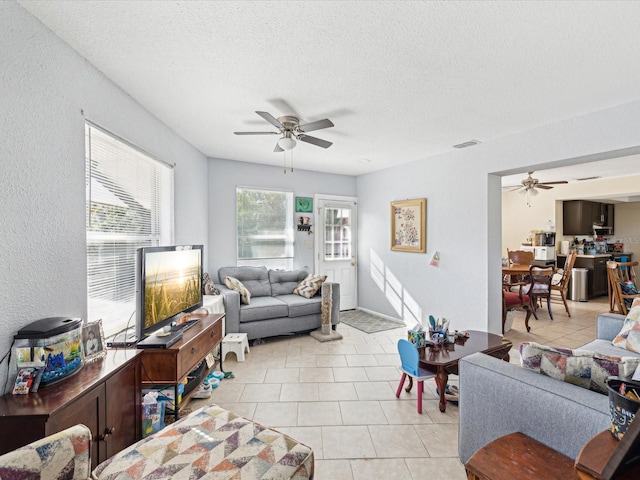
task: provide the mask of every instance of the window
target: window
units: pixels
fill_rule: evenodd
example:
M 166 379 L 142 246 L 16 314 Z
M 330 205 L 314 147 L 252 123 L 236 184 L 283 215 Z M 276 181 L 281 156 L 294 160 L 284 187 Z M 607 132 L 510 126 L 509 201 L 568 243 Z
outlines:
M 236 210 L 237 232 L 237 266 L 264 266 L 274 269 L 293 269 L 293 192 L 287 192 L 237 187 L 236 192 L 237 205 Z
M 88 315 L 88 320 L 102 319 L 105 335 L 110 335 L 134 324 L 133 314 L 135 309 L 135 252 L 140 247 L 173 244 L 173 170 L 169 165 L 154 159 L 126 142 L 88 123 L 85 129 L 86 153 L 86 184 L 87 198 L 86 207 Z

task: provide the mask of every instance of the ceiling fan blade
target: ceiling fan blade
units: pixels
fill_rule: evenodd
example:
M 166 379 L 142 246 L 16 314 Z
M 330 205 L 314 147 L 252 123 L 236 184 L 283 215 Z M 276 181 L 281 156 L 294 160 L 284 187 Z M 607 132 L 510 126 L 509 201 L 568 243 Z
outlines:
M 234 132 L 234 134 L 239 135 L 268 135 L 279 134 L 279 132 Z
M 283 129 L 284 127 L 277 119 L 267 112 L 257 111 L 255 112 L 262 117 L 264 119 L 279 129 Z
M 544 181 L 546 182 L 539 182 L 538 185 L 545 185 L 562 184 L 566 184 L 569 182 L 567 181 L 554 181 L 548 182 Z
M 548 189 L 552 189 L 554 187 L 543 184 L 538 183 L 534 188 Z
M 299 125 L 298 129 L 302 132 L 309 132 L 321 129 L 333 127 L 335 125 L 328 119 L 323 119 L 317 121 L 311 122 L 303 125 Z
M 323 148 L 327 148 L 331 146 L 333 142 L 331 142 L 311 136 L 303 134 L 302 134 L 297 137 L 300 141 L 301 141 L 315 145 Z
M 284 148 L 283 150 L 277 142 L 276 144 L 276 148 L 275 146 L 274 152 L 284 152 Z

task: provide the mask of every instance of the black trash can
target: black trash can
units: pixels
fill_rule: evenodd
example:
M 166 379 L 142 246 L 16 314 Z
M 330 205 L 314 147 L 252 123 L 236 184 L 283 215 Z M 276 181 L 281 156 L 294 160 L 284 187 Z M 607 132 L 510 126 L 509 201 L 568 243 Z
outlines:
M 633 420 L 640 405 L 640 402 L 633 399 L 620 393 L 620 386 L 624 383 L 627 392 L 631 391 L 635 391 L 640 399 L 640 382 L 635 381 L 619 377 L 608 377 L 607 382 L 611 423 L 610 430 L 616 439 L 620 440 Z

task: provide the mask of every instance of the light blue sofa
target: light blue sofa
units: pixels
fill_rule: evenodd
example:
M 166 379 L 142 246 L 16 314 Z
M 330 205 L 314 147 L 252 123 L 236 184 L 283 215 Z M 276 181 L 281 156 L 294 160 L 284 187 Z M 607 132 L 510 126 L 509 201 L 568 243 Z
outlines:
M 224 297 L 225 311 L 225 333 L 247 333 L 249 340 L 312 330 L 320 328 L 322 319 L 321 314 L 322 290 L 309 300 L 292 292 L 310 272 L 307 266 L 291 271 L 269 269 L 262 267 L 241 266 L 243 267 L 223 267 L 218 270 L 219 288 Z M 331 316 L 333 329 L 340 323 L 340 289 L 338 283 L 325 283 L 322 288 L 332 288 Z M 250 304 L 241 304 L 239 293 L 226 287 L 224 283 L 224 276 L 233 277 L 241 281 L 251 295 Z
M 478 353 L 460 360 L 459 367 L 460 383 L 459 422 L 459 460 L 465 464 L 475 452 L 488 443 L 504 435 L 515 432 L 521 432 L 575 460 L 583 445 L 596 434 L 609 428 L 610 421 L 608 397 L 598 393 L 542 375 L 531 370 Z M 613 356 L 640 356 L 634 353 L 612 345 L 611 341 L 621 329 L 625 316 L 607 313 L 597 316 L 596 339 L 579 348 Z

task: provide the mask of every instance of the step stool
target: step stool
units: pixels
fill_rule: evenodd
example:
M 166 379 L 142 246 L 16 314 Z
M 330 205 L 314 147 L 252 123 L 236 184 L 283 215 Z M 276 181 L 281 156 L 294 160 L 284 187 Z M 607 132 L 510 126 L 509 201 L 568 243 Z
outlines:
M 234 352 L 238 362 L 244 362 L 245 358 L 245 351 L 250 352 L 247 335 L 246 333 L 230 333 L 223 338 L 221 347 L 222 349 L 222 358 L 224 359 L 229 352 Z

